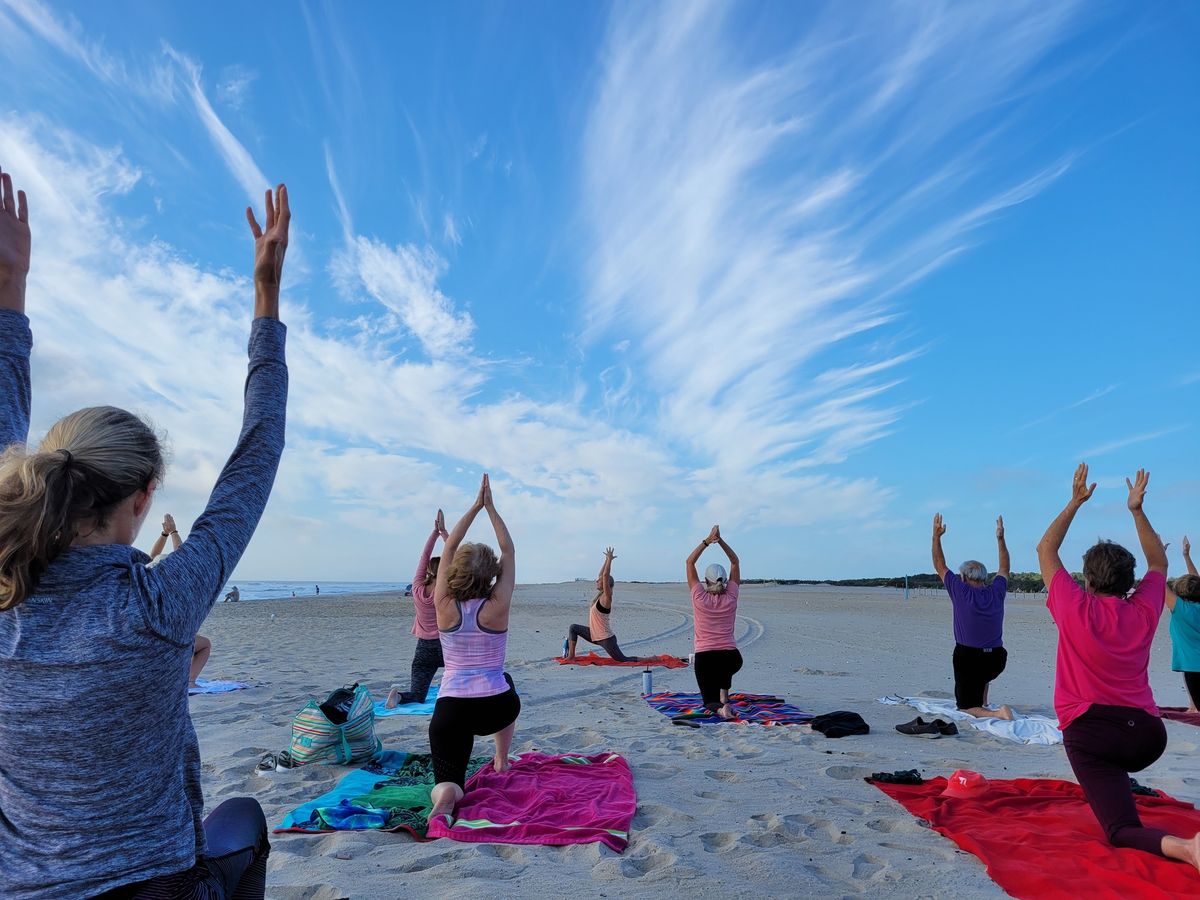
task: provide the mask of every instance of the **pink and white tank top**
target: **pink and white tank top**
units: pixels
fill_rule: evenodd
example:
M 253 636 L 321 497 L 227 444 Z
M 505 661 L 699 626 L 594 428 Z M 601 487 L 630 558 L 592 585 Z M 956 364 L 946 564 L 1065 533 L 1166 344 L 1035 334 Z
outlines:
M 470 698 L 494 696 L 509 691 L 509 685 L 503 676 L 508 632 L 496 632 L 485 629 L 478 622 L 478 615 L 487 598 L 456 602 L 462 620 L 456 629 L 439 631 L 445 665 L 438 697 Z
M 592 602 L 589 613 L 589 630 L 593 641 L 603 640 L 614 636 L 610 626 L 610 619 L 611 607 L 608 613 L 601 611 L 599 600 Z

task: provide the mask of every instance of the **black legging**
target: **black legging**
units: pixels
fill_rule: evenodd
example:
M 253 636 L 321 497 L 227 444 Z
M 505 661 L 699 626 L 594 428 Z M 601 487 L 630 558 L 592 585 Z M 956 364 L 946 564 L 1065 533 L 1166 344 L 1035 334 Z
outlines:
M 1137 811 L 1128 773 L 1140 771 L 1155 762 L 1164 752 L 1167 742 L 1166 730 L 1161 719 L 1139 708 L 1094 704 L 1086 712 L 1071 722 L 1063 731 L 1064 746 L 1071 766 L 1092 810 L 1112 846 L 1133 848 L 1160 855 L 1162 839 L 1167 833 L 1159 829 L 1143 826 Z
M 704 706 L 712 711 L 721 708 L 721 690 L 730 690 L 732 678 L 743 666 L 743 658 L 738 649 L 724 649 L 699 652 L 694 654 L 693 668 Z
M 506 693 L 485 697 L 460 698 L 439 696 L 429 727 L 430 747 L 436 783 L 452 782 L 463 788 L 475 737 L 494 735 L 511 725 L 519 716 L 521 704 L 511 677 L 506 672 L 504 676 L 510 687 Z
M 265 897 L 266 863 L 269 852 L 267 825 L 261 806 L 252 798 L 240 797 L 224 801 L 203 821 L 208 852 L 189 870 L 120 887 L 100 895 L 95 900 L 261 900 Z
M 1185 683 L 1190 699 L 1192 706 L 1200 710 L 1200 672 L 1183 672 Z
M 430 684 L 438 669 L 445 667 L 440 639 L 433 639 L 418 639 L 411 666 L 410 685 L 407 691 L 401 692 L 399 702 L 401 704 L 426 702 Z
M 596 639 L 592 637 L 589 626 L 574 624 L 570 626 L 568 637 L 569 641 L 581 638 L 602 648 L 615 660 L 619 662 L 629 662 L 636 661 L 636 658 L 626 656 L 621 650 L 614 635 L 603 639 Z

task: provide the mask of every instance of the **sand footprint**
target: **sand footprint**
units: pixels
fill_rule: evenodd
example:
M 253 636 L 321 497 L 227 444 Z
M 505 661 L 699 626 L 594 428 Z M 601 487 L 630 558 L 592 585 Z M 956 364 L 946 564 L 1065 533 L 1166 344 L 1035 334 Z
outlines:
M 711 779 L 728 783 L 737 783 L 742 780 L 741 776 L 735 772 L 723 770 L 705 770 L 704 775 Z
M 871 774 L 869 769 L 858 766 L 835 765 L 824 768 L 823 772 L 826 776 L 841 781 L 848 781 L 859 780 Z
M 701 846 L 706 852 L 713 853 L 726 852 L 735 846 L 742 836 L 733 832 L 708 832 L 700 835 Z
M 868 881 L 877 880 L 879 875 L 891 867 L 881 858 L 864 853 L 856 856 L 853 862 L 852 878 L 861 881 Z
M 650 762 L 639 762 L 632 768 L 636 777 L 654 780 L 661 780 L 673 777 L 682 770 L 679 766 Z
M 624 859 L 621 863 L 621 873 L 629 878 L 641 878 L 664 870 L 671 871 L 678 858 L 676 854 L 659 849 L 654 849 L 642 857 Z

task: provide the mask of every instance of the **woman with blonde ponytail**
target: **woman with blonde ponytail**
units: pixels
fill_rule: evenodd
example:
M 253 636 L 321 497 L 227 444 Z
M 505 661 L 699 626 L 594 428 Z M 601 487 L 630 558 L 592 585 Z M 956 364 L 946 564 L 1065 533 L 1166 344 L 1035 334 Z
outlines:
M 724 718 L 734 718 L 734 713 L 729 703 L 732 676 L 742 669 L 743 661 L 734 636 L 737 603 L 740 586 L 740 563 L 736 554 L 720 535 L 719 526 L 714 525 L 709 534 L 692 552 L 686 560 L 686 577 L 692 596 L 694 627 L 694 671 L 704 706 Z M 719 564 L 712 564 L 707 569 L 702 583 L 695 565 L 706 548 L 714 543 L 718 543 L 730 561 L 729 573 Z
M 246 210 L 255 243 L 255 318 L 251 328 L 243 426 L 236 446 L 189 538 L 153 568 L 147 555 L 133 547 L 165 468 L 162 446 L 150 425 L 125 410 L 109 406 L 83 408 L 58 420 L 37 447 L 26 447 L 31 405 L 30 366 L 32 335 L 24 310 L 30 247 L 27 201 L 0 172 L 0 446 L 7 448 L 0 457 L 0 893 L 6 898 L 263 897 L 268 846 L 265 818 L 256 800 L 228 799 L 203 819 L 199 748 L 187 708 L 188 671 L 198 630 L 251 538 L 269 496 L 283 446 L 287 382 L 284 327 L 278 320 L 279 285 L 290 217 L 285 187 L 267 196 L 267 231 Z

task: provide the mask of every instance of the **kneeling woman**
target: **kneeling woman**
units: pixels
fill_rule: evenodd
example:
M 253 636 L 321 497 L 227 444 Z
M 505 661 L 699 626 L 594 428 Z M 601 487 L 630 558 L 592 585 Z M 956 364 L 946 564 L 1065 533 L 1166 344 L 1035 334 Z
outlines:
M 1059 630 L 1054 697 L 1067 756 L 1088 802 L 1112 846 L 1132 848 L 1200 866 L 1200 833 L 1185 839 L 1142 824 L 1130 788 L 1128 773 L 1141 771 L 1159 759 L 1166 747 L 1168 737 L 1152 694 L 1147 673 L 1151 645 L 1163 610 L 1166 587 L 1167 556 L 1142 507 L 1149 475 L 1139 470 L 1135 483 L 1129 483 L 1128 503 L 1148 569 L 1135 590 L 1135 558 L 1126 548 L 1106 541 L 1091 547 L 1083 557 L 1084 588 L 1078 587 L 1058 555 L 1074 516 L 1096 489 L 1087 483 L 1088 467 L 1082 463 L 1075 473 L 1072 499 L 1049 527 L 1037 547 L 1042 576 L 1048 588 L 1047 606 Z
M 686 577 L 692 596 L 694 623 L 694 671 L 704 706 L 724 718 L 734 717 L 729 701 L 732 676 L 742 669 L 743 660 L 734 637 L 734 631 L 740 580 L 740 566 L 738 556 L 721 537 L 718 526 L 713 526 L 709 536 L 702 541 L 686 560 Z M 719 564 L 709 565 L 702 583 L 695 565 L 706 548 L 713 543 L 719 543 L 731 563 L 729 573 Z
M 489 480 L 485 473 L 476 502 L 452 530 L 444 545 L 443 559 L 451 561 L 439 567 L 435 590 L 435 608 L 445 666 L 429 733 L 435 780 L 430 818 L 451 813 L 464 794 L 466 772 L 476 736 L 495 736 L 494 768 L 498 773 L 508 768 L 508 755 L 521 705 L 511 678 L 504 669 L 511 600 L 515 583 L 515 548 L 507 527 L 494 507 Z M 462 541 L 480 510 L 487 510 L 501 553 L 499 560 L 489 546 Z

